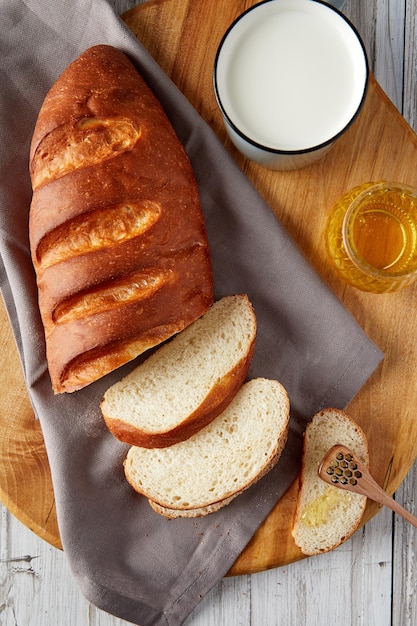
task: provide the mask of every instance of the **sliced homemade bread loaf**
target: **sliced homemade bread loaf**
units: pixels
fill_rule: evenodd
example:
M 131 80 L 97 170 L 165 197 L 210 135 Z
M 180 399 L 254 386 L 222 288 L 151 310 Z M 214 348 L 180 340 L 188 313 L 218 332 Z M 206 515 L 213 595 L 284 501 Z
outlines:
M 121 441 L 146 448 L 163 447 L 183 441 L 211 422 L 229 403 L 245 380 L 252 357 L 256 338 L 256 319 L 251 303 L 246 295 L 226 296 L 215 303 L 205 314 L 159 349 L 125 378 L 108 389 L 101 404 L 101 409 L 108 428 Z
M 342 444 L 351 449 L 364 464 L 369 465 L 369 456 L 367 440 L 363 431 L 344 411 L 328 408 L 317 413 L 307 427 L 305 432 L 299 491 L 295 519 L 292 534 L 296 543 L 305 555 L 312 555 L 332 550 L 351 536 L 359 526 L 366 504 L 366 497 L 361 495 L 342 490 L 323 481 L 318 474 L 318 468 L 324 456 L 333 445 Z
M 135 490 L 151 499 L 154 510 L 169 517 L 205 515 L 223 506 L 261 478 L 277 463 L 287 440 L 289 416 L 289 399 L 283 386 L 278 381 L 256 378 L 244 384 L 228 407 L 215 420 L 186 441 L 161 449 L 147 449 L 133 446 L 128 452 L 124 465 L 127 480 Z

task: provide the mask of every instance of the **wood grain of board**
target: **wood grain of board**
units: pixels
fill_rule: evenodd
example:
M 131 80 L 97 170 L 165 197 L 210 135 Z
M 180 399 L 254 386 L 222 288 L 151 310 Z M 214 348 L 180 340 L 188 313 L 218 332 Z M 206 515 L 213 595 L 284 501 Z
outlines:
M 272 172 L 249 162 L 236 151 L 226 136 L 212 89 L 212 69 L 216 49 L 226 28 L 237 15 L 254 3 L 225 0 L 221 3 L 208 3 L 202 0 L 153 0 L 126 13 L 122 18 L 216 133 L 302 249 L 318 272 L 356 318 L 365 331 L 385 353 L 384 361 L 348 407 L 349 414 L 364 428 L 370 443 L 371 469 L 376 479 L 392 494 L 400 484 L 417 456 L 417 421 L 413 415 L 417 401 L 417 347 L 414 337 L 417 314 L 417 286 L 395 294 L 371 295 L 351 288 L 338 279 L 327 261 L 323 234 L 328 213 L 337 199 L 352 187 L 367 181 L 385 180 L 398 181 L 417 187 L 417 137 L 372 77 L 365 105 L 356 122 L 325 158 L 307 169 L 291 172 Z M 5 392 L 0 405 L 0 499 L 17 518 L 53 545 L 60 546 L 49 468 L 40 428 L 31 411 L 13 338 L 2 306 L 0 315 L 1 379 Z M 296 561 L 303 557 L 290 536 L 298 486 L 295 482 L 266 520 L 232 568 L 230 574 L 252 573 Z M 378 511 L 377 505 L 369 502 L 364 523 Z M 31 480 L 22 482 L 21 477 L 29 475 Z

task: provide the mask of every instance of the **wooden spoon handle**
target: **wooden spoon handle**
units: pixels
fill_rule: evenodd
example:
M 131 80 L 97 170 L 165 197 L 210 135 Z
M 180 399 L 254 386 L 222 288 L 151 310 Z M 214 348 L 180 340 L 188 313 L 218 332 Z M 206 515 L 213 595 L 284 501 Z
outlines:
M 391 498 L 375 480 L 370 473 L 367 467 L 356 457 L 352 451 L 342 444 L 336 444 L 327 453 L 320 464 L 318 470 L 319 475 L 325 482 L 339 488 L 363 495 L 389 508 L 400 515 L 417 528 L 417 518 Z
M 395 500 L 384 491 L 372 477 L 363 476 L 362 480 L 365 480 L 365 478 L 369 478 L 374 484 L 372 490 L 370 487 L 368 490 L 368 497 L 382 505 L 386 506 L 409 522 L 417 528 L 417 517 L 416 517 Z
M 360 492 L 373 500 L 389 508 L 400 515 L 415 527 L 417 527 L 417 518 L 399 504 L 382 489 L 369 473 L 364 471 L 361 478 L 358 482 L 358 484 L 355 488 L 355 492 Z

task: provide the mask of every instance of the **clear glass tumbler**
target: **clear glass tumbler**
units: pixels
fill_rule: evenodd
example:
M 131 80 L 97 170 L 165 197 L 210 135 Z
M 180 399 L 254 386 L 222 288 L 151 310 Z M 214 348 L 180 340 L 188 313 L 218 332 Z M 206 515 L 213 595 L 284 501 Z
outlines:
M 380 183 L 366 183 L 351 190 L 337 202 L 328 219 L 326 230 L 326 246 L 332 264 L 345 281 L 361 290 L 376 293 L 392 292 L 409 285 L 417 279 L 417 190 L 400 183 L 378 182 Z

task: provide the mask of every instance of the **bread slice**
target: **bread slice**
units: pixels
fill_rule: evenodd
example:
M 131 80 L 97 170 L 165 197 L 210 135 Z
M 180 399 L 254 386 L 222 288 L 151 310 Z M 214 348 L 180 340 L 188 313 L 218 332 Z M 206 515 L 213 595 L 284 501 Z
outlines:
M 256 378 L 244 384 L 226 410 L 211 423 L 188 440 L 166 448 L 153 450 L 136 447 L 130 448 L 124 463 L 125 475 L 132 487 L 152 501 L 153 508 L 168 517 L 205 515 L 223 506 L 256 482 L 277 463 L 287 440 L 289 419 L 289 398 L 284 388 L 278 381 Z
M 121 441 L 146 448 L 163 447 L 183 441 L 211 422 L 229 403 L 245 380 L 252 357 L 256 338 L 256 319 L 251 303 L 246 295 L 233 295 L 219 300 L 200 318 L 159 349 L 125 378 L 108 389 L 101 404 L 101 409 L 108 428 Z
M 341 444 L 350 448 L 365 465 L 369 465 L 369 456 L 367 440 L 363 431 L 344 411 L 328 408 L 316 414 L 308 425 L 305 432 L 299 492 L 294 524 L 292 532 L 295 542 L 305 555 L 314 555 L 334 549 L 352 535 L 358 529 L 366 504 L 367 497 L 345 491 L 326 483 L 318 476 L 318 468 L 324 456 L 333 445 Z
M 215 512 L 219 510 L 230 503 L 236 496 L 233 495 L 218 502 L 204 507 L 199 507 L 191 509 L 175 509 L 162 506 L 150 499 L 148 501 L 155 512 L 169 519 L 188 518 L 193 518 L 202 517 Z

